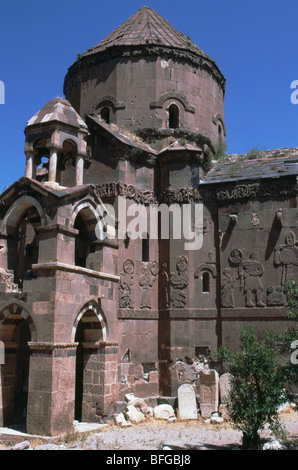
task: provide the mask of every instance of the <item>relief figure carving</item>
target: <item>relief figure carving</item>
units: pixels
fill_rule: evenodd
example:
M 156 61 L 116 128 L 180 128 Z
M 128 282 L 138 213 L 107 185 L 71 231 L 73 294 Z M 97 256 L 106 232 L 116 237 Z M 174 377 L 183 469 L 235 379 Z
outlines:
M 151 309 L 150 290 L 154 283 L 157 278 L 156 275 L 150 275 L 150 270 L 148 265 L 143 265 L 141 269 L 142 275 L 139 280 L 139 284 L 142 288 L 141 304 L 140 308 L 146 308 Z
M 267 302 L 268 306 L 283 306 L 285 303 L 285 299 L 282 286 L 269 286 L 267 290 Z
M 170 279 L 171 287 L 172 287 L 171 296 L 172 306 L 175 308 L 182 308 L 186 306 L 187 302 L 187 296 L 186 289 L 188 286 L 188 276 L 186 272 L 188 264 L 188 259 L 184 256 L 179 256 L 176 266 L 176 272 L 171 273 Z
M 168 308 L 170 304 L 169 295 L 169 278 L 167 264 L 168 263 L 164 262 L 162 264 L 160 276 L 161 296 L 161 307 L 164 308 Z
M 243 287 L 246 294 L 246 307 L 252 307 L 256 306 L 259 307 L 266 307 L 262 300 L 263 286 L 261 280 L 261 278 L 264 273 L 264 269 L 261 263 L 256 260 L 257 256 L 256 252 L 253 252 L 249 255 L 249 259 L 242 262 L 239 267 L 239 275 L 241 282 L 241 287 Z M 255 303 L 253 300 L 253 296 L 255 296 Z
M 120 274 L 119 293 L 119 308 L 133 308 L 132 293 L 133 280 L 134 268 L 134 263 L 130 260 L 126 260 L 123 265 L 123 271 L 125 272 Z
M 223 272 L 222 284 L 221 297 L 222 303 L 222 307 L 227 307 L 234 308 L 235 306 L 233 290 L 235 283 L 235 281 L 231 274 L 231 272 L 230 268 L 225 268 Z
M 281 285 L 283 288 L 287 279 L 288 270 L 290 266 L 298 266 L 298 248 L 294 233 L 291 230 L 287 235 L 285 240 L 285 244 L 280 245 L 279 248 L 275 248 L 274 259 L 276 265 L 282 265 L 282 272 Z

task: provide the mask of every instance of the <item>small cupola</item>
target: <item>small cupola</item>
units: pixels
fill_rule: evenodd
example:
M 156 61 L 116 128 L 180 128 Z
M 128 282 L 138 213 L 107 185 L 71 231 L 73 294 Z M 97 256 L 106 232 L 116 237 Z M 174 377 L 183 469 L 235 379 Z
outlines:
M 68 167 L 73 167 L 73 180 L 66 186 L 79 186 L 83 184 L 83 179 L 84 163 L 86 156 L 88 130 L 87 126 L 83 120 L 67 100 L 60 98 L 54 98 L 44 105 L 27 123 L 25 129 L 25 146 L 24 150 L 26 158 L 25 176 L 32 179 L 39 179 L 53 185 L 60 185 L 63 171 L 67 171 Z

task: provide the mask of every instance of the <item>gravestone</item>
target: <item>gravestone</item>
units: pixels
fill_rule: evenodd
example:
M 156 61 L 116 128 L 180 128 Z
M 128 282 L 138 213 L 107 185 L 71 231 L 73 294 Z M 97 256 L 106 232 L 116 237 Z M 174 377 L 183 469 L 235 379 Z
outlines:
M 178 399 L 179 415 L 180 419 L 197 419 L 197 409 L 196 396 L 194 387 L 190 384 L 182 384 L 178 389 Z
M 219 376 L 216 370 L 212 370 L 208 371 L 200 370 L 200 409 L 202 418 L 207 418 L 211 417 L 211 414 L 218 411 L 219 401 Z
M 220 375 L 219 381 L 220 397 L 220 402 L 219 411 L 223 419 L 228 420 L 229 420 L 229 417 L 227 405 L 229 396 L 230 388 L 231 387 L 230 382 L 231 374 L 227 373 Z
M 219 381 L 220 398 L 220 402 L 221 404 L 225 404 L 227 403 L 230 391 L 230 382 L 231 374 L 227 373 L 225 373 L 220 376 Z

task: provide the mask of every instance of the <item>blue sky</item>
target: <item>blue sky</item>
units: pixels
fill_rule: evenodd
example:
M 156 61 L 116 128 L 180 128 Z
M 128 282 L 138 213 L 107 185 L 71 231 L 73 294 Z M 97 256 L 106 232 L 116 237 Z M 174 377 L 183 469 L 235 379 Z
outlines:
M 243 153 L 255 146 L 261 149 L 267 149 L 298 146 L 297 134 L 298 126 L 298 106 L 291 103 L 291 82 L 298 79 L 298 29 L 297 24 L 298 0 L 185 0 L 126 0 L 84 0 L 1 0 L 0 11 L 1 18 L 0 39 L 1 48 L 0 79 L 5 84 L 5 104 L 0 104 L 1 171 L 0 176 L 0 192 L 23 175 L 25 166 L 24 145 L 24 130 L 27 120 L 47 102 L 54 97 L 63 96 L 63 81 L 68 68 L 76 59 L 77 53 L 82 52 L 96 44 L 141 7 L 147 5 L 154 9 L 177 29 L 186 35 L 215 61 L 226 78 L 225 119 L 227 134 L 227 152 L 232 153 Z

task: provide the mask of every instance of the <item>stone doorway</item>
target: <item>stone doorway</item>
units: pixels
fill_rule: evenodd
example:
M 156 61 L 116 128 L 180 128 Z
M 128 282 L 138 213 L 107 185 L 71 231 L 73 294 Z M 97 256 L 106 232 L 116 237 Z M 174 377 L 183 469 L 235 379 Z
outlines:
M 20 424 L 25 425 L 26 422 L 29 380 L 30 349 L 27 343 L 31 341 L 31 335 L 30 330 L 25 320 L 23 318 L 17 327 L 16 338 L 18 345 L 16 352 L 16 365 L 15 384 L 14 401 L 13 424 Z
M 77 325 L 75 337 L 75 342 L 78 343 L 76 357 L 75 401 L 75 420 L 82 421 L 98 421 L 100 404 L 103 400 L 103 378 L 104 364 L 103 357 L 101 353 L 101 348 L 104 336 L 104 331 L 97 315 L 93 310 L 87 310 L 81 317 Z
M 20 306 L 15 305 L 11 305 L 0 313 L 0 339 L 4 342 L 5 350 L 4 364 L 0 364 L 0 425 L 5 426 L 9 426 L 18 425 L 25 429 L 26 423 L 29 386 L 30 352 L 28 343 L 32 340 L 32 329 L 33 324 L 28 315 Z M 33 327 L 33 334 L 35 330 Z

